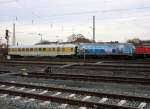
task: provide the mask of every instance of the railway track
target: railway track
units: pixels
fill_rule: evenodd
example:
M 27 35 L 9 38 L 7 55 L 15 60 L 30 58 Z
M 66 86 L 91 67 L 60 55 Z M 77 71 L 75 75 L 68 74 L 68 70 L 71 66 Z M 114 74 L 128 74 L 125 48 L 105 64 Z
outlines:
M 0 70 L 0 74 L 8 73 L 12 73 L 10 71 L 6 70 Z
M 53 63 L 54 65 L 54 63 L 58 64 L 58 62 L 61 66 L 63 64 L 76 63 L 95 63 L 100 62 L 105 63 L 120 64 L 124 63 L 122 64 L 148 64 L 149 66 L 150 62 L 149 60 L 111 60 L 95 59 L 88 59 L 84 61 L 82 60 L 84 59 L 65 59 L 59 58 L 61 59 L 55 59 L 39 60 L 40 59 L 32 60 L 1 60 L 0 63 L 6 63 L 4 64 L 10 63 L 11 65 L 11 63 L 15 64 L 19 63 L 17 64 L 49 64 Z
M 145 67 L 143 66 L 147 67 L 146 66 L 150 67 L 150 65 L 148 64 L 145 65 L 145 63 L 142 63 L 142 65 L 139 65 L 135 63 L 131 63 L 126 61 L 127 62 L 115 61 L 96 61 L 95 63 L 91 63 L 85 62 L 87 63 L 81 62 L 76 62 L 77 63 L 75 64 L 82 65 L 94 65 L 109 66 L 125 66 L 123 67 L 130 66 L 138 66 Z M 37 65 L 35 64 L 39 65 L 37 64 L 48 65 L 52 65 L 50 64 L 55 65 L 63 65 L 75 63 L 75 62 L 72 61 L 73 62 L 60 62 L 62 61 L 59 62 L 55 61 L 57 62 L 53 61 L 52 62 L 46 61 L 0 61 L 1 64 L 33 64 Z
M 15 58 L 11 60 L 18 61 L 38 61 L 36 60 L 41 61 L 46 61 L 61 62 L 82 62 L 85 60 L 82 58 L 65 58 L 51 57 L 46 57 L 48 58 L 44 57 L 33 58 L 35 57 L 32 58 L 26 57 L 22 58 Z M 147 59 L 137 59 L 133 58 L 135 59 L 131 58 L 115 58 L 109 57 L 105 58 L 107 57 L 95 58 L 89 58 L 87 56 L 85 61 L 88 62 L 90 62 L 94 63 L 98 61 L 102 61 L 113 62 L 129 62 L 133 63 L 131 62 L 135 63 L 133 62 L 142 63 L 150 63 L 149 61 L 150 59 L 146 58 Z
M 97 62 L 96 64 L 90 63 L 78 64 L 76 65 L 80 65 L 83 66 L 81 65 L 86 66 L 93 66 L 100 67 L 98 66 L 103 67 L 120 67 L 129 68 L 127 67 L 138 68 L 136 67 L 141 68 L 150 68 L 150 65 L 143 65 L 131 64 L 127 65 L 129 64 L 125 64 L 121 63 L 122 64 L 115 63 L 111 64 L 109 63 L 105 63 Z
M 19 65 L 32 65 L 43 66 L 41 67 L 45 66 L 49 66 L 59 68 L 64 68 L 79 69 L 86 69 L 93 70 L 114 71 L 128 71 L 143 72 L 150 72 L 150 65 L 148 64 L 132 64 L 116 63 L 105 63 L 101 62 L 93 63 L 83 63 L 77 62 L 79 63 L 69 62 L 48 62 L 32 61 L 1 61 L 0 63 L 3 64 L 16 66 Z
M 145 64 L 149 65 L 150 63 L 150 61 L 149 60 L 145 61 L 141 60 L 142 61 L 138 61 L 134 60 L 135 61 L 101 61 L 104 63 L 116 63 L 121 64 L 119 63 L 130 64 Z
M 150 85 L 150 79 L 148 78 L 140 78 L 128 77 L 112 76 L 106 76 L 94 75 L 95 76 L 88 75 L 83 75 L 79 74 L 81 75 L 67 74 L 50 74 L 42 73 L 38 73 L 30 72 L 32 73 L 20 74 L 15 74 L 12 76 L 18 76 L 32 78 L 40 78 L 49 79 L 68 80 L 72 80 L 85 81 L 100 82 L 109 82 L 120 83 L 135 84 Z
M 31 58 L 26 57 L 24 58 L 15 58 L 11 60 L 14 61 L 38 61 L 36 60 L 41 61 L 50 62 L 48 61 L 57 62 L 81 62 L 85 61 L 86 62 L 90 62 L 94 63 L 98 61 L 117 61 L 115 60 L 121 61 L 119 60 L 123 61 L 126 61 L 126 59 L 114 59 L 108 58 L 110 59 L 106 58 L 108 59 L 104 58 L 96 58 L 94 59 L 90 58 L 86 58 L 86 60 L 85 60 L 82 58 L 61 58 L 55 57 L 51 58 L 53 57 L 43 58 L 45 57 Z M 132 61 L 130 58 L 128 61 Z M 146 61 L 145 59 L 144 61 Z
M 105 93 L 93 92 L 80 90 L 67 88 L 50 87 L 44 86 L 40 86 L 28 84 L 11 82 L 4 82 L 0 81 L 0 91 L 1 95 L 0 96 L 1 98 L 4 97 L 11 95 L 16 96 L 13 100 L 22 98 L 20 97 L 25 97 L 29 98 L 29 102 L 31 98 L 33 102 L 35 99 L 47 101 L 56 102 L 62 104 L 67 104 L 64 106 L 71 105 L 75 105 L 81 107 L 87 107 L 101 109 L 124 109 L 148 109 L 150 101 L 150 98 L 145 97 L 141 97 L 125 95 L 113 94 Z
M 54 62 L 40 61 L 0 61 L 1 64 L 8 64 L 13 65 L 11 64 L 18 65 L 22 64 L 27 65 L 25 64 L 29 65 L 27 64 L 37 65 L 41 64 L 42 65 L 52 65 L 50 64 L 55 65 L 63 65 L 71 63 L 69 62 Z
M 92 70 L 107 71 L 129 71 L 132 72 L 130 71 L 139 72 L 150 72 L 150 65 L 139 65 L 131 64 L 133 65 L 118 64 L 109 64 L 98 63 L 94 64 L 76 64 L 72 66 L 68 67 L 65 68 L 78 69 L 85 69 Z

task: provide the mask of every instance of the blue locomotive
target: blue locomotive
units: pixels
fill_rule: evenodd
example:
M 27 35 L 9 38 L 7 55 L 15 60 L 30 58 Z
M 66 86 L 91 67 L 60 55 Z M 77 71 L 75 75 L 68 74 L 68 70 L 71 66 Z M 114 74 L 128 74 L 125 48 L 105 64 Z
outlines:
M 112 44 L 106 43 L 97 44 L 93 44 L 87 43 L 89 44 L 80 44 L 77 49 L 77 56 L 81 57 L 85 55 L 88 56 L 98 56 L 96 57 L 105 56 L 133 56 L 135 52 L 135 48 L 134 45 L 127 43 L 116 43 Z

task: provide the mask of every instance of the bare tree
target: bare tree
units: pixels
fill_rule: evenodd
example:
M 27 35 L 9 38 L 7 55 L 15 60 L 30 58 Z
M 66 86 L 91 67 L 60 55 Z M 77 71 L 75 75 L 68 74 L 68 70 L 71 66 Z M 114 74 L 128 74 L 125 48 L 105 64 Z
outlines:
M 81 34 L 73 34 L 69 36 L 67 41 L 73 43 L 90 43 L 91 41 L 89 39 L 85 38 L 85 36 Z
M 135 38 L 127 40 L 128 43 L 133 43 L 131 44 L 137 45 L 141 44 L 142 41 L 138 38 Z

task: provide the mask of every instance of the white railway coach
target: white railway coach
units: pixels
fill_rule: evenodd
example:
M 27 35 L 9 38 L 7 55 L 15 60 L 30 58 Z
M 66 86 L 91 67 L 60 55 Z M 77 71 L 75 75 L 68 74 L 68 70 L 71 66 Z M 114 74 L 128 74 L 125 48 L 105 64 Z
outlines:
M 52 44 L 48 45 L 36 45 L 20 46 L 22 45 L 16 46 L 10 46 L 8 51 L 8 55 L 13 56 L 55 56 L 53 57 L 58 56 L 71 56 L 76 54 L 76 45 L 72 44 Z

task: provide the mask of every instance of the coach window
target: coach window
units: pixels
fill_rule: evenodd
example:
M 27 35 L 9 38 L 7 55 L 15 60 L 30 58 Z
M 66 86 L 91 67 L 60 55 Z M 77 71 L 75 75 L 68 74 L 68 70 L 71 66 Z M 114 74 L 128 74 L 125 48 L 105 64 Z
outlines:
M 9 47 L 8 51 L 10 52 L 11 50 Z
M 43 51 L 46 51 L 46 48 L 43 48 Z
M 62 52 L 65 52 L 65 48 L 62 48 Z
M 51 48 L 49 48 L 49 51 L 51 51 Z
M 26 48 L 26 51 L 29 51 L 29 48 Z
M 39 48 L 39 51 L 42 51 L 42 48 Z
M 49 50 L 49 48 L 45 48 L 46 50 L 47 53 Z
M 19 53 L 21 50 L 21 48 L 18 48 Z
M 25 48 L 22 48 L 23 53 L 25 50 Z
M 30 51 L 33 51 L 33 48 L 30 48 Z
M 57 48 L 57 52 L 60 52 L 60 48 Z
M 16 48 L 14 48 L 14 52 L 16 52 Z
M 55 48 L 53 48 L 53 51 L 55 51 Z
M 73 52 L 73 48 L 71 48 L 71 52 Z
M 37 51 L 37 48 L 34 48 L 33 51 Z

